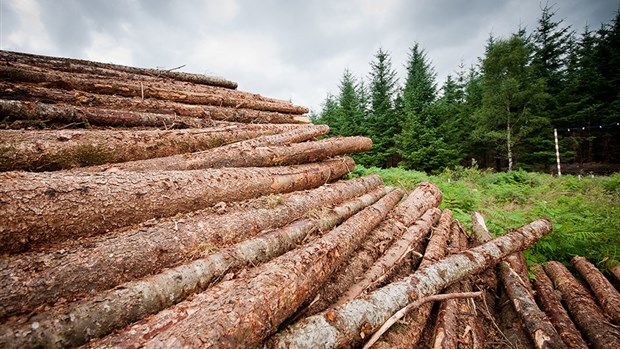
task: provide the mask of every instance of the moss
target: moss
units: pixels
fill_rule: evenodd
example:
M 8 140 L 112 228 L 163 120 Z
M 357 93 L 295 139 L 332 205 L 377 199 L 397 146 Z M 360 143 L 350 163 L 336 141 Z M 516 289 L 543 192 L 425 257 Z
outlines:
M 113 156 L 113 154 L 103 148 L 103 147 L 95 145 L 80 145 L 74 149 L 74 153 L 75 159 L 80 166 L 87 166 L 104 164 L 110 162 Z
M 285 201 L 284 197 L 282 195 L 276 194 L 272 194 L 268 196 L 267 197 L 267 202 L 270 208 L 274 208 L 284 203 Z

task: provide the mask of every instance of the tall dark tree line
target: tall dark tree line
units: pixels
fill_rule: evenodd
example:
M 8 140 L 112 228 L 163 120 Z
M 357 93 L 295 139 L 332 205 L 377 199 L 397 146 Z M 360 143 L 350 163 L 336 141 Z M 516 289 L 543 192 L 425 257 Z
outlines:
M 356 79 L 349 70 L 345 70 L 336 96 L 328 96 L 321 114 L 314 120 L 331 125 L 332 133 L 346 135 L 365 135 L 373 138 L 373 152 L 358 155 L 357 161 L 363 165 L 386 167 L 396 166 L 427 171 L 439 171 L 446 167 L 476 164 L 501 170 L 521 169 L 549 171 L 555 162 L 553 128 L 559 129 L 562 161 L 582 163 L 589 162 L 620 164 L 620 31 L 620 14 L 596 30 L 586 28 L 579 36 L 561 20 L 556 19 L 554 6 L 546 6 L 542 11 L 536 27 L 530 34 L 523 27 L 508 38 L 489 38 L 484 55 L 477 64 L 468 68 L 461 64 L 455 75 L 449 75 L 438 90 L 435 71 L 424 49 L 416 43 L 411 47 L 406 64 L 407 75 L 403 85 L 399 85 L 388 52 L 380 48 L 371 63 L 369 79 Z

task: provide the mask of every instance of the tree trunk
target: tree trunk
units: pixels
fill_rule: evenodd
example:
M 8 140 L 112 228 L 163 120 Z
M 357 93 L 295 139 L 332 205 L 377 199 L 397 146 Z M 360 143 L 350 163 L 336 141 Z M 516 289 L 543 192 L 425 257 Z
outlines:
M 45 173 L 7 172 L 0 174 L 3 185 L 0 189 L 0 220 L 3 224 L 0 228 L 0 253 L 12 253 L 25 250 L 32 245 L 104 233 L 108 230 L 142 222 L 149 219 L 172 216 L 210 206 L 223 201 L 227 202 L 243 200 L 263 195 L 281 193 L 312 188 L 339 178 L 354 169 L 354 161 L 348 157 L 318 163 L 283 167 L 261 168 L 239 168 L 184 171 L 78 173 L 72 174 L 55 172 Z
M 540 265 L 534 264 L 535 280 L 534 285 L 540 305 L 555 327 L 561 338 L 568 348 L 587 349 L 588 347 L 586 343 L 572 321 L 561 303 L 560 298 L 555 292 L 551 281 Z
M 576 280 L 572 274 L 560 262 L 547 262 L 544 267 L 545 271 L 561 294 L 563 299 L 567 306 L 569 311 L 576 323 L 582 331 L 597 349 L 616 348 L 620 348 L 620 331 L 611 324 L 605 316 L 600 308 L 584 286 Z
M 612 318 L 617 324 L 620 324 L 620 294 L 600 271 L 584 257 L 574 256 L 571 261 L 572 266 L 577 270 L 583 279 L 587 282 L 606 314 Z
M 436 208 L 431 208 L 412 226 L 408 228 L 401 238 L 394 242 L 390 247 L 364 274 L 362 279 L 346 291 L 335 303 L 335 305 L 340 305 L 356 298 L 367 290 L 381 278 L 385 278 L 396 265 L 403 259 L 413 246 L 418 245 L 422 240 L 426 238 L 431 229 L 438 221 L 441 214 L 440 210 Z
M 461 348 L 482 349 L 484 346 L 484 335 L 477 320 L 476 311 L 473 305 L 473 300 L 469 299 L 452 299 L 441 302 L 435 326 L 431 348 L 436 349 L 454 349 Z M 450 243 L 448 250 L 449 254 L 455 254 L 467 249 L 468 245 L 466 233 L 458 221 L 452 223 Z M 470 280 L 465 280 L 447 288 L 444 293 L 449 294 L 453 294 L 462 292 L 469 293 L 473 290 Z
M 538 307 L 532 295 L 521 277 L 513 270 L 508 262 L 504 261 L 499 263 L 499 272 L 505 289 L 514 308 L 529 336 L 536 349 L 566 348 L 555 329 L 544 313 Z
M 305 319 L 273 336 L 267 343 L 268 348 L 285 348 L 289 347 L 306 348 L 335 348 L 351 345 L 368 336 L 379 328 L 395 312 L 416 300 L 437 293 L 449 285 L 478 273 L 492 266 L 511 253 L 525 249 L 551 231 L 552 225 L 548 219 L 540 219 L 508 233 L 487 243 L 458 254 L 452 255 L 417 271 L 412 275 L 338 307 L 333 308 L 325 312 Z
M 299 123 L 295 114 L 287 114 L 249 109 L 245 108 L 203 105 L 194 105 L 163 100 L 155 99 L 130 98 L 116 95 L 96 94 L 80 91 L 71 91 L 60 89 L 55 89 L 29 84 L 0 81 L 0 97 L 4 99 L 51 103 L 58 103 L 86 107 L 97 107 L 108 109 L 165 114 L 184 116 L 193 118 L 232 121 L 247 123 Z
M 194 170 L 212 168 L 241 167 L 265 167 L 309 163 L 323 160 L 341 155 L 366 151 L 372 149 L 372 142 L 370 138 L 362 137 L 335 137 L 317 141 L 289 144 L 289 139 L 285 140 L 282 145 L 254 146 L 255 140 L 251 140 L 196 153 L 175 155 L 168 157 L 134 161 L 118 164 L 109 164 L 79 169 L 80 171 L 95 172 L 107 171 L 111 169 L 125 171 L 188 170 Z M 306 138 L 312 136 L 313 130 L 295 130 L 285 133 L 294 138 Z M 280 135 L 260 137 L 264 139 L 276 138 L 285 134 Z
M 120 344 L 124 346 L 151 348 L 163 347 L 170 348 L 214 347 L 221 348 L 256 347 L 266 337 L 277 330 L 277 326 L 295 311 L 298 306 L 347 258 L 361 242 L 369 231 L 382 220 L 402 196 L 402 192 L 394 191 L 377 202 L 349 219 L 322 237 L 297 250 L 288 253 L 251 271 L 248 276 L 221 283 L 185 302 L 152 317 L 146 322 L 130 328 L 120 334 L 118 339 L 108 339 L 93 347 L 104 348 Z
M 104 63 L 68 58 L 45 56 L 0 50 L 0 59 L 10 62 L 16 62 L 24 64 L 43 67 L 71 73 L 84 73 L 109 77 L 135 80 L 153 78 L 165 78 L 181 81 L 233 89 L 237 89 L 237 83 L 220 77 L 172 71 L 172 70 L 140 68 L 108 63 Z
M 616 280 L 616 282 L 620 283 L 620 265 L 613 266 L 615 267 L 610 268 L 610 272 L 612 275 Z
M 91 124 L 105 126 L 126 126 L 130 127 L 135 126 L 175 128 L 200 128 L 212 126 L 211 120 L 204 118 L 196 118 L 174 115 L 143 112 L 125 111 L 87 107 L 48 104 L 37 102 L 25 102 L 13 100 L 0 100 L 0 116 L 9 120 L 20 119 L 50 121 L 56 123 L 60 123 L 71 124 L 76 123 L 88 126 Z
M 141 278 L 177 264 L 199 258 L 229 244 L 237 243 L 252 237 L 262 230 L 280 227 L 312 211 L 358 196 L 382 184 L 379 176 L 369 176 L 353 180 L 340 182 L 305 192 L 287 194 L 280 196 L 271 196 L 243 203 L 227 212 L 225 207 L 221 210 L 197 212 L 187 215 L 164 220 L 160 222 L 125 229 L 106 236 L 84 241 L 79 247 L 62 249 L 62 253 L 47 253 L 35 254 L 30 257 L 15 257 L 0 272 L 0 319 L 15 314 L 27 313 L 42 304 L 52 304 L 62 298 L 70 301 L 82 298 L 89 292 L 96 292 L 111 288 L 122 283 Z
M 301 318 L 315 314 L 325 309 L 335 302 L 340 296 L 350 288 L 390 245 L 393 240 L 401 236 L 406 229 L 422 216 L 427 210 L 438 206 L 442 198 L 442 194 L 438 187 L 431 183 L 427 182 L 418 185 L 414 191 L 409 194 L 405 200 L 401 202 L 379 226 L 373 230 L 363 242 L 361 247 L 356 251 L 352 255 L 342 268 L 332 275 L 318 293 L 311 298 L 317 300 L 312 303 L 308 302 L 304 309 L 297 314 L 295 318 Z
M 190 263 L 173 268 L 143 280 L 130 282 L 86 300 L 62 306 L 30 318 L 25 324 L 18 321 L 3 324 L 0 333 L 5 333 L 0 339 L 0 343 L 10 343 L 10 347 L 73 347 L 78 346 L 93 338 L 101 337 L 140 319 L 147 315 L 156 313 L 183 300 L 192 294 L 201 292 L 227 273 L 235 273 L 242 269 L 266 262 L 300 245 L 309 233 L 319 230 L 328 231 L 364 208 L 372 204 L 391 191 L 391 188 L 382 187 L 331 209 L 322 211 L 312 218 L 300 219 L 282 228 L 270 231 L 263 235 L 242 242 Z M 71 322 L 61 321 L 71 317 Z M 36 329 L 31 325 L 36 322 Z
M 438 225 L 433 231 L 425 252 L 424 257 L 420 265 L 418 270 L 422 270 L 442 259 L 446 254 L 448 243 L 450 236 L 452 220 L 452 212 L 446 209 L 442 213 Z M 405 320 L 407 324 L 404 335 L 413 347 L 417 346 L 419 342 L 430 315 L 434 303 L 430 302 L 419 307 L 414 314 L 410 314 Z
M 20 170 L 39 171 L 50 171 L 69 168 L 163 157 L 184 153 L 202 151 L 223 145 L 263 136 L 290 131 L 298 131 L 312 130 L 314 126 L 278 125 L 235 125 L 224 127 L 215 127 L 204 129 L 166 130 L 87 130 L 50 130 L 40 131 L 24 130 L 18 131 L 0 130 L 0 171 Z
M 82 77 L 72 74 L 53 71 L 35 71 L 21 68 L 0 65 L 0 79 L 3 80 L 42 84 L 46 86 L 68 90 L 78 90 L 92 93 L 107 94 L 114 94 L 126 97 L 152 98 L 190 104 L 201 104 L 239 108 L 240 107 L 258 110 L 297 114 L 308 113 L 308 108 L 293 105 L 283 101 L 266 100 L 258 95 L 223 89 L 215 89 L 200 92 L 188 91 L 192 87 L 186 85 L 182 88 L 177 87 L 173 89 L 169 85 L 152 82 L 119 82 L 115 80 Z

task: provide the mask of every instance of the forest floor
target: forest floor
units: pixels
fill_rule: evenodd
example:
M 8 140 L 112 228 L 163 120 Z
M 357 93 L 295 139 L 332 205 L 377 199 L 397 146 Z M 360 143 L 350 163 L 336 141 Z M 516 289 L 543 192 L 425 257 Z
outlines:
M 446 170 L 437 175 L 428 175 L 423 172 L 392 168 L 388 169 L 366 168 L 358 165 L 350 176 L 364 175 L 374 173 L 381 175 L 386 184 L 411 189 L 423 181 L 432 181 L 442 190 L 444 197 L 440 208 L 449 207 L 463 224 L 469 228 L 471 222 L 470 213 L 479 210 L 485 217 L 489 230 L 494 234 L 501 234 L 508 229 L 516 228 L 539 217 L 549 217 L 554 225 L 554 231 L 525 253 L 528 260 L 540 263 L 551 260 L 556 260 L 568 264 L 574 255 L 581 255 L 596 263 L 600 269 L 607 270 L 620 260 L 620 173 L 604 177 L 564 175 L 560 177 L 520 170 L 500 173 L 474 168 L 461 168 L 454 170 Z

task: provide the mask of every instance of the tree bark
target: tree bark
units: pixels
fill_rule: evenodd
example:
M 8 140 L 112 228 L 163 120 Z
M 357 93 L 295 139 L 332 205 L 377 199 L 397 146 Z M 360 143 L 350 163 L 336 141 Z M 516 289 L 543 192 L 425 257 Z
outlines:
M 18 131 L 0 130 L 0 171 L 20 170 L 39 171 L 51 171 L 76 167 L 171 156 L 177 154 L 201 151 L 240 141 L 294 130 L 300 132 L 313 129 L 313 126 L 282 125 L 231 125 L 231 126 L 200 129 L 172 130 L 88 130 L 46 130 L 42 131 L 22 130 Z
M 305 319 L 273 336 L 267 343 L 268 348 L 285 348 L 289 347 L 306 348 L 335 348 L 354 344 L 375 331 L 395 312 L 418 299 L 435 294 L 451 284 L 473 275 L 492 266 L 511 253 L 525 249 L 551 231 L 552 225 L 548 219 L 540 219 L 508 233 L 487 243 L 460 253 L 446 257 L 442 260 L 420 269 L 410 276 L 376 290 L 371 293 L 320 314 Z
M 0 253 L 12 253 L 25 250 L 32 245 L 104 233 L 108 230 L 142 222 L 154 218 L 166 217 L 192 211 L 222 202 L 238 201 L 263 195 L 281 193 L 312 188 L 339 178 L 354 169 L 354 161 L 348 157 L 318 163 L 284 167 L 262 168 L 238 168 L 185 171 L 77 173 L 42 173 L 8 172 L 0 174 L 3 185 L 0 189 L 0 221 L 4 222 L 0 229 Z
M 618 265 L 611 268 L 610 267 L 610 272 L 612 275 L 616 280 L 616 282 L 620 283 L 620 265 Z
M 587 282 L 605 313 L 610 317 L 618 324 L 620 324 L 620 294 L 601 272 L 585 258 L 580 256 L 574 256 L 571 261 L 572 266 L 577 270 L 583 279 Z
M 578 326 L 597 349 L 614 348 L 620 348 L 620 331 L 612 325 L 604 315 L 602 310 L 589 293 L 589 292 L 560 262 L 547 262 L 544 267 L 545 271 L 561 294 L 563 299 L 567 306 L 570 313 Z
M 288 253 L 253 270 L 248 276 L 221 283 L 188 301 L 158 314 L 147 321 L 122 332 L 119 339 L 107 339 L 95 348 L 105 348 L 119 344 L 126 346 L 150 348 L 164 347 L 171 348 L 214 347 L 221 348 L 255 347 L 267 336 L 277 330 L 277 326 L 295 311 L 298 306 L 351 254 L 373 227 L 379 223 L 402 197 L 402 191 L 394 191 L 320 238 L 299 249 Z
M 285 133 L 291 136 L 279 145 L 273 145 L 261 146 L 252 145 L 259 139 L 242 142 L 196 153 L 175 155 L 168 157 L 134 161 L 117 164 L 109 164 L 78 169 L 82 171 L 99 172 L 111 169 L 125 171 L 193 170 L 212 168 L 241 167 L 263 167 L 291 165 L 320 161 L 340 155 L 363 152 L 372 149 L 372 142 L 370 138 L 362 137 L 339 137 L 329 138 L 317 141 L 288 144 L 290 138 L 307 138 L 312 136 L 313 130 L 295 130 Z M 261 140 L 265 140 L 282 136 L 278 135 L 261 137 Z M 298 139 L 292 139 L 293 143 Z
M 551 281 L 540 265 L 534 264 L 535 279 L 534 286 L 536 291 L 538 300 L 541 307 L 555 327 L 558 333 L 568 348 L 586 349 L 589 348 L 561 303 L 559 295 L 556 294 Z
M 293 105 L 283 101 L 268 101 L 258 95 L 223 89 L 214 89 L 210 91 L 202 91 L 198 92 L 186 91 L 192 87 L 170 89 L 164 84 L 147 81 L 143 83 L 119 82 L 115 80 L 81 77 L 73 74 L 50 71 L 36 71 L 15 67 L 0 65 L 0 79 L 7 81 L 17 81 L 30 83 L 43 84 L 47 86 L 68 90 L 78 90 L 92 93 L 107 94 L 114 94 L 126 97 L 151 98 L 166 100 L 190 104 L 201 104 L 239 108 L 240 107 L 258 110 L 270 111 L 294 114 L 301 114 L 309 112 L 307 108 Z
M 0 97 L 4 99 L 48 103 L 52 104 L 59 103 L 84 107 L 97 107 L 108 109 L 164 114 L 168 114 L 172 117 L 178 115 L 193 118 L 231 121 L 247 123 L 299 123 L 298 115 L 256 110 L 246 108 L 203 105 L 195 105 L 156 99 L 131 98 L 115 95 L 97 94 L 80 91 L 71 91 L 60 89 L 54 89 L 31 84 L 27 84 L 4 81 L 0 81 Z
M 353 180 L 340 182 L 305 192 L 287 194 L 280 196 L 272 196 L 239 204 L 241 208 L 212 212 L 208 210 L 169 219 L 156 223 L 128 228 L 106 236 L 84 241 L 80 246 L 63 248 L 59 254 L 54 252 L 35 254 L 29 257 L 17 256 L 6 262 L 8 266 L 0 269 L 0 319 L 12 315 L 27 313 L 42 304 L 52 304 L 60 299 L 71 301 L 82 298 L 90 292 L 99 292 L 129 281 L 159 272 L 164 268 L 199 258 L 219 248 L 251 238 L 262 230 L 280 227 L 310 212 L 360 195 L 376 187 L 382 183 L 378 176 L 369 176 Z
M 415 190 L 408 195 L 406 199 L 402 201 L 378 227 L 374 229 L 362 243 L 361 247 L 355 251 L 343 267 L 332 275 L 321 290 L 311 298 L 317 300 L 306 305 L 295 317 L 300 318 L 316 314 L 330 306 L 358 280 L 363 274 L 383 253 L 391 244 L 393 240 L 398 238 L 428 210 L 438 206 L 442 198 L 442 194 L 438 187 L 431 183 L 425 182 L 418 185 Z
M 231 89 L 237 89 L 237 83 L 220 77 L 174 71 L 170 70 L 158 69 L 140 68 L 108 63 L 103 63 L 77 59 L 46 56 L 0 50 L 0 59 L 10 62 L 16 62 L 29 65 L 38 66 L 71 73 L 85 73 L 93 75 L 107 76 L 115 78 L 130 79 L 136 80 L 148 78 L 164 78 Z
M 390 272 L 406 254 L 412 245 L 416 245 L 426 237 L 431 229 L 438 221 L 441 215 L 444 218 L 439 209 L 435 208 L 431 208 L 412 226 L 408 228 L 401 238 L 394 242 L 390 247 L 364 274 L 362 279 L 346 291 L 335 303 L 335 305 L 340 305 L 356 298 L 367 290 L 381 277 Z M 437 236 L 439 234 L 434 234 L 433 237 Z
M 499 272 L 505 289 L 514 308 L 536 349 L 566 348 L 566 347 L 553 326 L 546 316 L 544 312 L 539 309 L 532 295 L 521 277 L 513 270 L 508 262 L 504 261 L 499 263 Z
M 4 348 L 43 347 L 73 347 L 78 346 L 93 338 L 102 337 L 150 314 L 154 314 L 183 300 L 192 294 L 201 292 L 227 273 L 235 273 L 242 269 L 264 263 L 297 247 L 311 233 L 320 229 L 326 231 L 330 230 L 367 206 L 371 205 L 390 192 L 392 188 L 382 187 L 328 210 L 321 211 L 312 218 L 300 219 L 286 226 L 226 248 L 218 252 L 184 265 L 173 268 L 148 278 L 123 284 L 119 287 L 82 301 L 57 307 L 50 311 L 29 318 L 27 322 L 13 321 L 0 326 L 0 343 Z M 71 318 L 70 323 L 61 320 Z M 33 329 L 32 323 L 39 324 Z
M 125 111 L 88 107 L 71 106 L 58 104 L 56 105 L 37 102 L 25 102 L 13 100 L 0 100 L 0 117 L 11 119 L 43 120 L 58 123 L 72 124 L 74 123 L 83 124 L 87 126 L 91 124 L 105 126 L 137 126 L 175 128 L 199 128 L 212 126 L 211 120 L 181 116 L 143 112 Z

